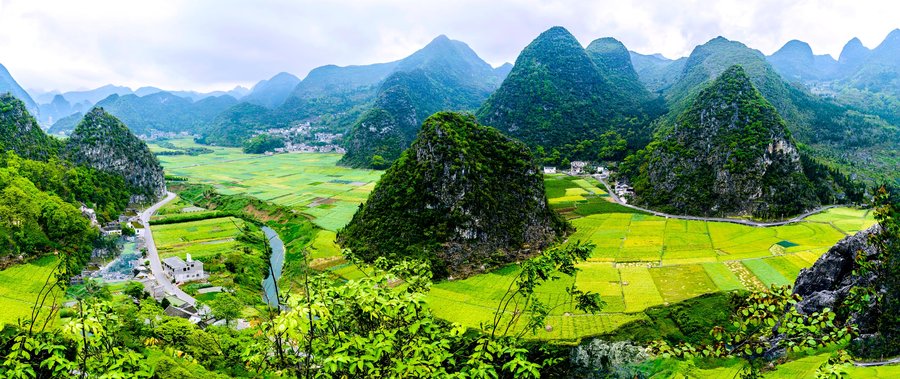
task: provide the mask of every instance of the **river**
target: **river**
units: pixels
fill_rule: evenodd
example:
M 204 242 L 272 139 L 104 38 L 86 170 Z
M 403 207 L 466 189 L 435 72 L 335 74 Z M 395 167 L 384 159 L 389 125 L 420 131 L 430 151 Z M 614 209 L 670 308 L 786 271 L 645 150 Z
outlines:
M 281 275 L 284 262 L 285 252 L 285 248 L 283 242 L 278 235 L 276 231 L 264 225 L 262 229 L 269 243 L 271 249 L 270 266 L 270 271 L 268 277 L 263 281 L 264 299 L 270 306 L 275 307 L 278 305 L 278 293 L 276 284 Z

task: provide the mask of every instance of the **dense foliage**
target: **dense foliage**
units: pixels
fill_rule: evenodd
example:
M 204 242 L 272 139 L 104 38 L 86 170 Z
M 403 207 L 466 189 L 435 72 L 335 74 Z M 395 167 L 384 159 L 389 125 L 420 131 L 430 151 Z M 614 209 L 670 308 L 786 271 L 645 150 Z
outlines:
M 609 79 L 635 75 L 627 58 L 627 50 L 604 48 L 604 42 L 598 42 L 589 54 L 568 31 L 560 27 L 553 27 L 539 36 L 521 52 L 511 72 L 501 86 L 482 106 L 477 114 L 480 122 L 493 126 L 533 147 L 542 147 L 549 155 L 555 148 L 563 155 L 569 154 L 564 145 L 596 145 L 597 147 L 569 157 L 572 160 L 597 160 L 601 148 L 606 147 L 604 133 L 613 131 L 626 140 L 630 147 L 641 148 L 650 133 L 646 128 L 651 118 L 658 113 L 660 104 L 644 104 L 649 95 L 638 83 L 619 86 Z
M 883 358 L 895 356 L 900 353 L 900 189 L 881 186 L 875 197 L 875 214 L 882 231 L 871 236 L 869 241 L 875 248 L 878 253 L 871 257 L 858 253 L 856 274 L 865 277 L 877 277 L 876 282 L 854 288 L 849 297 L 844 303 L 849 312 L 857 312 L 866 313 L 874 319 L 874 332 L 853 342 L 852 351 L 857 355 L 870 358 Z
M 843 325 L 837 322 L 835 313 L 828 309 L 808 315 L 801 314 L 793 305 L 802 299 L 797 295 L 792 295 L 789 287 L 773 287 L 769 291 L 751 293 L 732 316 L 731 326 L 715 326 L 709 333 L 715 342 L 696 345 L 688 343 L 672 345 L 664 341 L 659 341 L 650 347 L 655 353 L 665 357 L 675 356 L 680 358 L 703 357 L 738 357 L 749 362 L 741 378 L 761 378 L 760 371 L 764 364 L 772 361 L 785 350 L 798 351 L 848 342 L 854 331 L 852 325 Z
M 246 140 L 243 144 L 243 152 L 249 154 L 261 154 L 267 152 L 272 152 L 277 148 L 282 148 L 285 146 L 285 142 L 283 138 L 263 133 Z
M 74 251 L 83 257 L 85 253 L 89 255 L 94 241 L 98 235 L 98 231 L 90 226 L 89 221 L 82 216 L 78 208 L 51 193 L 41 191 L 28 179 L 18 174 L 16 166 L 0 168 L 0 263 L 10 258 L 15 259 L 21 257 L 31 258 L 65 249 Z
M 552 242 L 566 230 L 567 226 L 547 205 L 542 176 L 526 146 L 504 136 L 494 129 L 476 124 L 471 117 L 449 112 L 439 112 L 426 120 L 416 140 L 387 171 L 348 225 L 338 233 L 338 241 L 359 259 L 370 263 L 382 256 L 392 261 L 412 259 L 429 261 L 435 277 L 463 276 L 530 255 Z
M 255 132 L 267 129 L 273 126 L 271 116 L 271 111 L 265 107 L 248 103 L 241 103 L 227 109 L 217 116 L 211 123 L 201 130 L 201 137 L 196 139 L 198 143 L 221 146 L 240 147 L 249 138 L 253 136 Z
M 667 212 L 706 215 L 751 214 L 765 219 L 801 213 L 819 204 L 808 178 L 803 173 L 799 153 L 791 135 L 775 109 L 754 87 L 742 67 L 734 66 L 727 70 L 707 88 L 701 91 L 689 108 L 678 117 L 674 125 L 667 127 L 642 155 L 643 161 L 628 163 L 639 166 L 633 179 L 638 201 Z
M 20 100 L 8 93 L 0 94 L 0 150 L 12 150 L 21 156 L 29 159 L 46 160 L 57 154 L 60 144 L 57 140 L 45 134 L 33 117 L 29 113 L 24 103 Z
M 372 108 L 364 113 L 351 130 L 344 144 L 348 152 L 339 163 L 355 167 L 375 167 L 373 157 L 380 156 L 381 165 L 388 165 L 399 157 L 401 152 L 413 142 L 421 122 L 433 113 L 444 110 L 475 110 L 499 84 L 499 79 L 492 68 L 463 43 L 440 36 L 424 48 L 399 64 L 396 71 L 382 82 Z
M 900 131 L 878 118 L 855 111 L 833 100 L 817 96 L 796 84 L 786 82 L 767 61 L 763 54 L 740 43 L 719 37 L 695 48 L 687 59 L 677 81 L 665 92 L 671 109 L 667 120 L 673 121 L 690 106 L 698 93 L 729 67 L 737 64 L 742 66 L 759 92 L 773 105 L 797 141 L 809 146 L 817 159 L 828 158 L 829 164 L 838 165 L 843 171 L 866 175 L 866 179 L 892 178 L 893 166 L 884 162 L 872 162 L 871 155 L 896 148 L 896 141 L 900 140 Z
M 100 108 L 94 108 L 83 118 L 66 142 L 66 158 L 78 164 L 85 165 L 106 172 L 124 177 L 127 184 L 135 189 L 137 195 L 145 200 L 150 200 L 162 195 L 165 189 L 163 170 L 160 164 L 144 142 L 139 139 L 119 120 Z

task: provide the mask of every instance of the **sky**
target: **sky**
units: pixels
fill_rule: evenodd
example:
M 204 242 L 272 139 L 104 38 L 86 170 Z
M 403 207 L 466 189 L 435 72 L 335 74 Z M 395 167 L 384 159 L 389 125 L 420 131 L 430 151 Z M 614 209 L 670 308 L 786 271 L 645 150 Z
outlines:
M 631 50 L 642 53 L 660 53 L 671 58 L 689 55 L 693 48 L 719 35 L 740 41 L 769 55 L 793 38 L 808 42 L 815 53 L 838 56 L 844 43 L 856 36 L 869 48 L 877 46 L 892 29 L 900 28 L 900 1 L 836 0 L 759 0 L 721 1 L 661 0 L 657 1 L 435 0 L 253 0 L 126 0 L 0 0 L 0 61 L 24 88 L 34 91 L 92 89 L 109 83 L 131 87 L 152 86 L 173 90 L 223 91 L 239 85 L 249 87 L 284 70 L 302 78 L 313 68 L 327 64 L 348 65 L 392 61 L 406 57 L 440 34 L 468 43 L 483 59 L 495 66 L 514 61 L 519 52 L 541 32 L 555 25 L 565 26 L 584 46 L 594 39 L 609 36 L 619 39 Z

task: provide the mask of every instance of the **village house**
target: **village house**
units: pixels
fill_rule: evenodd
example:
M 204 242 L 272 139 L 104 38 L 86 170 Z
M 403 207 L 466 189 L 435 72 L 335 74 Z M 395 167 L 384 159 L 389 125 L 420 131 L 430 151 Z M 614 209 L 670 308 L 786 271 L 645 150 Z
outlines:
M 101 232 L 104 236 L 115 235 L 122 236 L 122 230 L 120 223 L 112 221 L 107 223 L 101 228 Z
M 180 257 L 170 257 L 162 260 L 162 265 L 165 272 L 174 282 L 183 282 L 201 280 L 208 278 L 203 269 L 203 263 L 199 261 L 195 261 L 191 259 L 190 254 L 187 254 L 186 261 L 181 259 Z
M 572 175 L 578 175 L 583 173 L 584 171 L 585 166 L 587 166 L 587 162 L 583 161 L 575 161 L 571 162 L 571 170 L 570 170 Z
M 543 173 L 546 174 L 553 174 L 557 173 L 557 168 L 555 167 L 550 166 L 546 166 L 544 167 L 543 168 Z

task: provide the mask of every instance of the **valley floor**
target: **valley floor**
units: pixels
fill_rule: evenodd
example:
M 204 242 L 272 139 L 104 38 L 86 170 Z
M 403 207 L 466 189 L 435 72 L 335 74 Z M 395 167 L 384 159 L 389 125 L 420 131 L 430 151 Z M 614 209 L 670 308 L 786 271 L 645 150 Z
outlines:
M 560 279 L 537 290 L 542 300 L 553 308 L 548 322 L 551 327 L 530 337 L 540 339 L 576 339 L 610 332 L 623 325 L 646 318 L 645 310 L 651 307 L 672 304 L 705 294 L 726 291 L 764 288 L 792 283 L 801 269 L 811 266 L 820 255 L 841 238 L 873 225 L 874 220 L 867 210 L 834 208 L 788 225 L 765 227 L 658 217 L 614 203 L 599 181 L 589 178 L 549 175 L 545 180 L 550 205 L 568 218 L 577 230 L 568 241 L 590 241 L 596 245 L 593 256 L 578 267 L 582 269 L 574 279 Z M 239 149 L 215 147 L 214 153 L 197 156 L 160 156 L 168 175 L 183 176 L 197 182 L 211 184 L 224 193 L 243 193 L 293 208 L 306 214 L 321 228 L 309 248 L 313 268 L 331 271 L 342 278 L 353 279 L 364 275 L 357 267 L 344 261 L 334 241 L 334 231 L 346 224 L 373 187 L 382 172 L 334 167 L 338 154 L 309 154 L 245 155 Z M 427 300 L 439 317 L 473 327 L 490 319 L 498 301 L 516 274 L 513 266 L 463 280 L 436 283 Z M 564 289 L 574 281 L 583 290 L 599 293 L 607 304 L 604 312 L 595 316 L 578 313 Z M 191 146 L 194 142 L 183 140 L 176 144 Z

